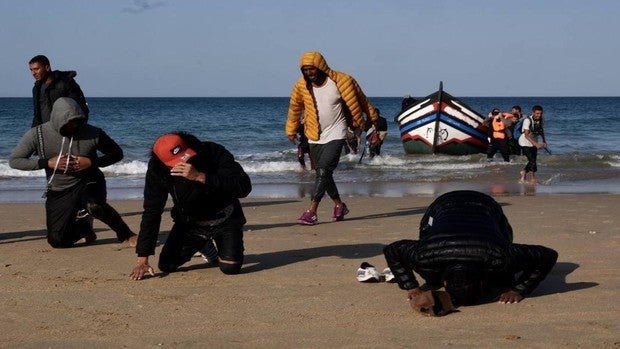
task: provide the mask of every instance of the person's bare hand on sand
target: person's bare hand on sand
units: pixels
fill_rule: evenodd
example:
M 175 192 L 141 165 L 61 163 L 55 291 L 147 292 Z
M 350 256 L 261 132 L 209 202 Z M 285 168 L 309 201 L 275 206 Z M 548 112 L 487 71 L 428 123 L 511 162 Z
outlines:
M 510 290 L 500 295 L 499 299 L 499 303 L 505 304 L 509 304 L 516 303 L 520 302 L 524 297 L 516 291 Z
M 138 257 L 137 265 L 134 268 L 130 274 L 130 278 L 133 280 L 141 280 L 147 273 L 152 276 L 155 276 L 154 271 L 152 267 L 148 264 L 148 257 Z

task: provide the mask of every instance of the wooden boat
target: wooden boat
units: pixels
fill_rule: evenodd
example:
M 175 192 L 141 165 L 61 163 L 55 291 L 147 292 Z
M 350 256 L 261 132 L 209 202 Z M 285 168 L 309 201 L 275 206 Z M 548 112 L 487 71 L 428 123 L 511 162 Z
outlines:
M 441 81 L 438 91 L 414 103 L 395 117 L 395 121 L 398 125 L 406 154 L 433 154 L 464 155 L 486 152 L 487 144 L 487 127 L 482 124 L 485 118 L 463 102 L 443 91 L 443 84 Z

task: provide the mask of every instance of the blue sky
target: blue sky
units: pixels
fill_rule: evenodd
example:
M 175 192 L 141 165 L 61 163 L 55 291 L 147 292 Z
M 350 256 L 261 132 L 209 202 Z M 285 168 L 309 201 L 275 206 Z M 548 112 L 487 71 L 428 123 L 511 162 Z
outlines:
M 302 2 L 288 0 L 235 0 L 213 1 L 173 0 L 110 0 L 102 1 L 62 0 L 49 1 L 8 0 L 0 2 L 0 97 L 29 97 L 33 81 L 26 62 L 37 53 L 50 57 L 53 69 L 78 71 L 77 80 L 88 97 L 179 96 L 288 96 L 294 82 L 300 75 L 297 63 L 302 52 L 313 50 L 322 52 L 331 68 L 348 73 L 356 78 L 368 96 L 426 95 L 434 91 L 441 79 L 447 91 L 457 96 L 620 96 L 620 70 L 617 62 L 620 55 L 620 1 L 555 1 L 437 0 L 432 1 L 348 0 L 318 0 Z

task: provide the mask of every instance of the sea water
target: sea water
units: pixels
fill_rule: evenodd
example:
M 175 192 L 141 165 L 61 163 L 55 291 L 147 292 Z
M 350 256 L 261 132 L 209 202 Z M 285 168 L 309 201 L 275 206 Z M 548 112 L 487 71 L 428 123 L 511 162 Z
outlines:
M 335 178 L 342 195 L 383 196 L 432 195 L 454 189 L 475 189 L 495 194 L 517 195 L 555 193 L 620 193 L 620 138 L 616 136 L 620 126 L 620 97 L 457 97 L 485 116 L 494 106 L 508 112 L 513 105 L 520 105 L 527 116 L 533 105 L 538 104 L 544 107 L 546 136 L 552 155 L 539 150 L 537 186 L 518 183 L 519 172 L 527 162 L 523 156 L 513 156 L 510 163 L 504 163 L 498 154 L 493 162 L 487 162 L 485 154 L 461 156 L 405 154 L 394 117 L 400 112 L 401 97 L 370 97 L 371 101 L 388 121 L 388 134 L 380 156 L 370 159 L 366 154 L 360 163 L 361 154 L 342 156 Z M 296 147 L 288 141 L 284 133 L 288 102 L 288 97 L 258 98 L 88 98 L 91 111 L 88 123 L 102 128 L 123 148 L 125 157 L 121 162 L 102 169 L 107 177 L 109 199 L 140 199 L 151 146 L 159 135 L 175 131 L 189 131 L 201 139 L 220 143 L 230 150 L 252 179 L 252 197 L 307 197 L 311 193 L 314 181 L 314 172 L 301 170 L 296 158 Z M 32 100 L 28 98 L 0 98 L 0 124 L 4 133 L 0 139 L 0 202 L 40 202 L 45 183 L 44 171 L 20 171 L 7 166 L 11 151 L 32 122 Z

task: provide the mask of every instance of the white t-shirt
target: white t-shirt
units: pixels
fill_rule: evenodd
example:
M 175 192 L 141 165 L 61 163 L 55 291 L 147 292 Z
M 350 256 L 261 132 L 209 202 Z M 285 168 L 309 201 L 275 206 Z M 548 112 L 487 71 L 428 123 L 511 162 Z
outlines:
M 535 146 L 525 137 L 525 130 L 531 130 L 531 123 L 532 119 L 529 117 L 525 117 L 527 118 L 523 121 L 522 128 L 522 133 L 520 137 L 519 138 L 518 142 L 520 146 L 531 147 Z M 530 132 L 530 136 L 532 136 L 538 143 L 538 136 Z
M 316 102 L 318 111 L 320 130 L 320 137 L 318 141 L 309 140 L 309 143 L 318 144 L 325 144 L 331 141 L 336 140 L 345 139 L 346 135 L 347 125 L 345 115 L 343 109 L 343 101 L 341 96 L 334 81 L 328 77 L 323 86 L 319 87 L 313 86 L 313 92 Z

